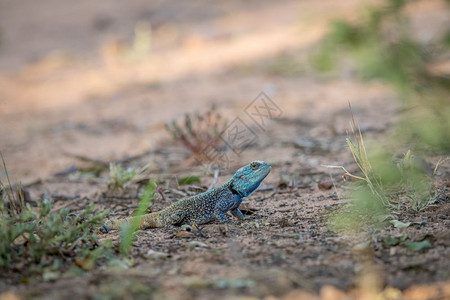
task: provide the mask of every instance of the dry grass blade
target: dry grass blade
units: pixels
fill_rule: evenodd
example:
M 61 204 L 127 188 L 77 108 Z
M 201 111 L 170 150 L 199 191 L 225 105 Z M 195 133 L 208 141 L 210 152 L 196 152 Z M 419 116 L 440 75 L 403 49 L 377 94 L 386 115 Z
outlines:
M 443 165 L 449 161 L 450 161 L 450 157 L 445 157 L 447 158 L 440 158 L 435 167 L 433 171 L 433 176 L 436 176 L 437 172 L 440 168 Z
M 364 175 L 364 180 L 367 184 L 373 194 L 386 206 L 390 206 L 389 200 L 388 200 L 383 191 L 383 187 L 378 177 L 374 174 L 372 166 L 367 153 L 366 148 L 362 134 L 359 125 L 355 120 L 352 108 L 349 101 L 349 109 L 351 114 L 352 126 L 352 131 L 356 146 L 352 142 L 348 137 L 346 140 L 351 152 L 355 162 L 360 170 Z
M 323 167 L 335 169 L 340 169 L 344 171 L 345 173 L 344 175 L 360 180 L 366 181 L 366 179 L 362 177 L 355 175 L 349 172 L 346 168 L 342 166 L 326 165 L 320 165 Z
M 342 169 L 345 173 L 345 175 L 358 180 L 364 181 L 367 185 L 374 196 L 386 207 L 390 207 L 391 205 L 383 190 L 383 187 L 377 175 L 373 173 L 373 168 L 366 150 L 365 142 L 358 123 L 355 120 L 351 105 L 349 102 L 349 108 L 351 116 L 351 126 L 354 142 L 347 136 L 346 141 L 352 155 L 354 161 L 358 167 L 362 174 L 362 176 L 355 175 L 351 173 L 342 166 L 334 166 L 324 165 L 324 167 Z
M 7 186 L 6 187 L 0 179 L 0 199 L 1 203 L 0 208 L 2 215 L 8 215 L 12 216 L 20 214 L 25 206 L 24 202 L 24 198 L 22 186 L 20 184 L 16 194 L 11 183 L 9 173 L 6 167 L 6 164 L 3 156 L 0 151 L 0 156 L 5 174 L 7 182 Z
M 208 191 L 212 190 L 215 186 L 217 183 L 220 170 L 218 168 L 214 170 L 214 177 L 212 182 L 208 188 Z

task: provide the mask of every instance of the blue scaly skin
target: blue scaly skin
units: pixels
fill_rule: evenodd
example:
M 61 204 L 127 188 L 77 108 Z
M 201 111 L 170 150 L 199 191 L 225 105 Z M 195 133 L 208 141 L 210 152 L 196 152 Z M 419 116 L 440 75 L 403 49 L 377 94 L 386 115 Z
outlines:
M 229 210 L 233 216 L 240 220 L 244 220 L 244 216 L 239 208 L 243 198 L 249 196 L 260 184 L 269 173 L 271 169 L 270 165 L 263 161 L 253 161 L 253 162 L 237 170 L 233 177 L 228 181 L 222 185 L 211 190 L 179 201 L 158 212 L 147 214 L 143 216 L 139 227 L 141 229 L 162 227 L 169 225 L 197 224 L 198 225 L 208 223 L 217 219 L 220 223 L 227 223 L 228 219 L 226 214 Z M 109 221 L 100 229 L 107 232 L 112 229 L 119 229 L 122 225 L 127 224 L 131 221 L 133 217 L 113 221 Z

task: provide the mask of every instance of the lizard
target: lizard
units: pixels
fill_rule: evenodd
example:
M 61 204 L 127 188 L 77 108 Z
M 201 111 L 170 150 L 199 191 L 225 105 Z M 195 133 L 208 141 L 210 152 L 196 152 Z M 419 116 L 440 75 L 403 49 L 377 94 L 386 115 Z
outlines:
M 141 218 L 139 229 L 164 227 L 168 225 L 199 225 L 208 223 L 217 220 L 221 223 L 227 223 L 228 219 L 226 214 L 229 210 L 233 216 L 240 220 L 244 220 L 244 216 L 239 207 L 244 197 L 249 196 L 260 184 L 270 172 L 271 166 L 267 162 L 261 161 L 254 161 L 237 170 L 232 178 L 222 185 L 207 191 L 176 202 L 164 209 L 138 217 Z M 129 217 L 123 219 L 108 221 L 99 229 L 103 232 L 107 232 L 113 229 L 116 230 L 125 224 L 129 224 L 135 217 Z

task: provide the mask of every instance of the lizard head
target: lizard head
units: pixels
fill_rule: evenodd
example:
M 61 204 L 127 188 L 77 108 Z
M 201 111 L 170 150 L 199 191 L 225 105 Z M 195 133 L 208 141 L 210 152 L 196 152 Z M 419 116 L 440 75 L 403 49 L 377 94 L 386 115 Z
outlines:
M 249 164 L 239 169 L 230 180 L 230 187 L 234 193 L 235 192 L 241 196 L 245 197 L 251 194 L 260 184 L 263 180 L 269 173 L 272 167 L 267 163 L 263 161 L 254 161 Z

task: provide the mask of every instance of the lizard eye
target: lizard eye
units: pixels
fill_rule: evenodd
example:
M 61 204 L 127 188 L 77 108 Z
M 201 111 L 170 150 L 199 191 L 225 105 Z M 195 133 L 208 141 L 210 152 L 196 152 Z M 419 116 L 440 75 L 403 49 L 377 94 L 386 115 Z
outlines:
M 238 178 L 243 179 L 246 177 L 243 175 L 242 175 Z
M 260 164 L 256 162 L 252 162 L 250 166 L 252 170 L 253 169 L 254 170 L 258 169 L 259 165 Z

